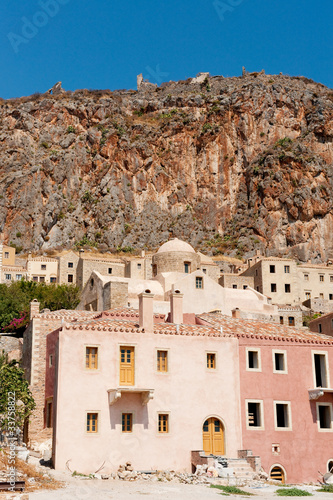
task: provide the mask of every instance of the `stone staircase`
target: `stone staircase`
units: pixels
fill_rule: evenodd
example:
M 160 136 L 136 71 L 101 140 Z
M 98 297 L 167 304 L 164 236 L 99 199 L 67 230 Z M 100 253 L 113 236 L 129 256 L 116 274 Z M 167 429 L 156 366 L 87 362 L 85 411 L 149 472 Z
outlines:
M 224 469 L 227 473 L 227 477 L 232 478 L 238 481 L 252 480 L 255 474 L 254 470 L 252 468 L 245 458 L 228 458 L 224 460 L 226 460 L 228 467 Z

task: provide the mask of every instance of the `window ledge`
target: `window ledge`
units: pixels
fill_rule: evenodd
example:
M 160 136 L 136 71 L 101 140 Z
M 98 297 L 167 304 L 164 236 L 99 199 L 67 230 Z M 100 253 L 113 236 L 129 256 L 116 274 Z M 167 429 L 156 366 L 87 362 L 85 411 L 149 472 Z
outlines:
M 328 393 L 333 393 L 333 389 L 331 388 L 315 388 L 317 389 L 312 389 L 308 391 L 309 393 L 309 400 L 316 400 Z
M 121 398 L 123 393 L 128 393 L 132 394 L 134 393 L 141 394 L 141 399 L 142 405 L 147 405 L 150 400 L 153 399 L 154 395 L 154 390 L 152 389 L 146 389 L 127 387 L 126 388 L 122 388 L 112 389 L 108 390 L 109 402 L 110 406 L 114 404 Z

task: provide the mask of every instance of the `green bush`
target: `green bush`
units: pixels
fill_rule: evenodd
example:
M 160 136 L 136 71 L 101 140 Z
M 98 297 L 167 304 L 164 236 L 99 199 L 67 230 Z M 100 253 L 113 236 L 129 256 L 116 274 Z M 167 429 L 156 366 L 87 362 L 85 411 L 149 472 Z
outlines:
M 284 147 L 292 143 L 293 141 L 289 137 L 285 137 L 281 139 L 276 142 L 275 147 L 280 146 Z
M 216 485 L 212 485 L 209 487 L 218 489 L 220 490 L 227 494 L 242 495 L 249 496 L 253 496 L 253 494 L 251 493 L 249 493 L 235 486 L 230 486 Z
M 322 485 L 322 487 L 318 490 L 316 491 L 320 492 L 324 492 L 333 493 L 333 486 L 332 484 L 328 484 L 326 485 Z
M 74 133 L 76 132 L 76 128 L 75 130 L 74 126 L 70 125 L 69 127 L 68 125 L 67 132 L 68 133 Z
M 203 134 L 207 132 L 207 131 L 212 129 L 213 127 L 210 123 L 206 123 L 203 125 L 202 132 Z
M 312 496 L 312 494 L 304 490 L 302 490 L 294 487 L 292 488 L 281 488 L 276 490 L 277 497 L 278 496 Z
M 93 198 L 92 194 L 88 191 L 86 191 L 83 195 L 81 199 L 82 202 L 85 203 L 89 203 L 93 202 Z

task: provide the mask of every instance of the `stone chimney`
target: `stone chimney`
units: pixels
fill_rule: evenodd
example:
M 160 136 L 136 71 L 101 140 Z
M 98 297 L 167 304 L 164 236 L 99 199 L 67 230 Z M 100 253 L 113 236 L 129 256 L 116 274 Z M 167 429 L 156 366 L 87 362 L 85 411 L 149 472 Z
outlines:
M 153 299 L 154 295 L 147 289 L 139 295 L 139 327 L 144 329 L 145 331 L 150 333 L 153 332 L 154 327 L 153 306 Z
M 241 317 L 241 312 L 239 308 L 236 308 L 232 310 L 232 317 L 235 319 L 240 319 Z
M 30 320 L 32 320 L 38 313 L 39 315 L 40 309 L 40 303 L 36 300 L 38 299 L 33 299 L 30 303 Z
M 170 297 L 170 322 L 178 325 L 183 323 L 183 295 L 179 290 L 175 290 L 171 292 Z

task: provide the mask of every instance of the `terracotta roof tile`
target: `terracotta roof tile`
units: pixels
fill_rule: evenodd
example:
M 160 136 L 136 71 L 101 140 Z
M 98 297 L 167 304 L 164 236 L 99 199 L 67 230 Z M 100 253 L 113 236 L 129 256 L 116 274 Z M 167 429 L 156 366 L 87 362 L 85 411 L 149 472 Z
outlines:
M 333 345 L 333 341 L 332 337 L 326 335 L 314 333 L 307 329 L 295 328 L 270 322 L 252 320 L 236 319 L 217 313 L 207 313 L 197 315 L 197 317 L 212 325 L 213 326 L 222 328 L 224 333 L 234 336 L 238 338 L 252 337 L 269 340 L 278 340 L 280 339 L 294 342 L 311 343 L 323 343 Z

